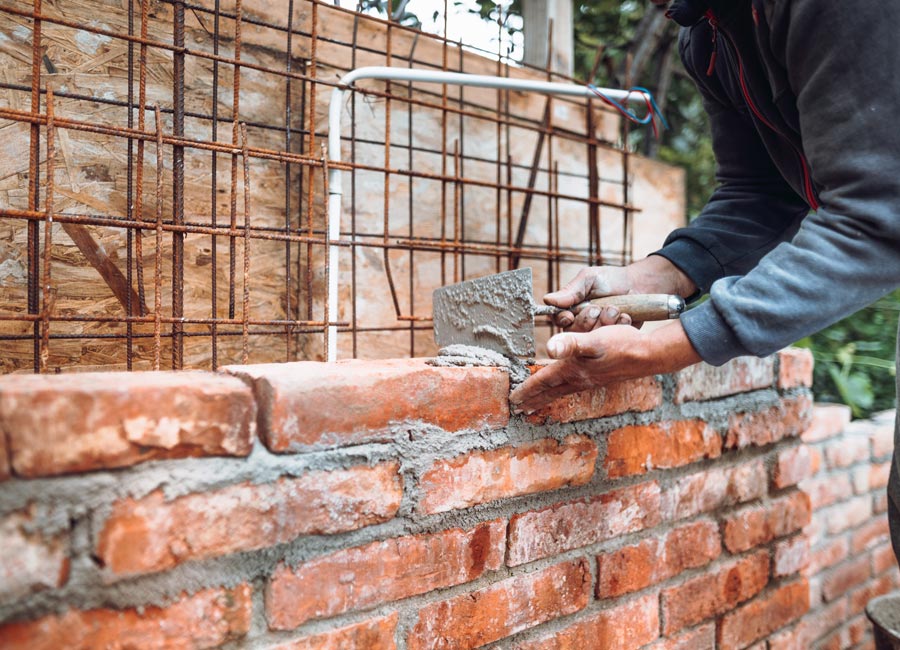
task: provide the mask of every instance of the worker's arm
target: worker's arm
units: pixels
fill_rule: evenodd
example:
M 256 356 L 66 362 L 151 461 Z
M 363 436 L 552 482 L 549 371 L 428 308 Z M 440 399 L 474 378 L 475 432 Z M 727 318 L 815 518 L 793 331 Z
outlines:
M 710 122 L 718 185 L 699 217 L 689 225 L 670 234 L 661 250 L 647 258 L 625 268 L 593 267 L 584 269 L 564 288 L 545 297 L 546 303 L 565 308 L 588 299 L 623 293 L 675 293 L 687 299 L 708 292 L 713 282 L 723 277 L 747 273 L 769 251 L 795 234 L 809 207 L 784 179 L 771 160 L 746 107 L 736 107 L 715 76 L 706 76 L 707 61 L 694 61 L 690 30 L 684 30 L 679 45 L 684 65 L 698 81 L 698 87 Z M 576 319 L 571 312 L 563 312 L 556 319 L 557 325 L 587 332 L 597 326 L 626 322 L 628 318 L 603 312 L 595 318 L 590 310 L 583 310 Z M 702 24 L 694 28 L 696 38 L 708 41 L 712 34 L 703 32 L 709 27 Z
M 690 30 L 683 30 L 679 44 L 682 61 L 697 83 L 710 123 L 713 150 L 715 155 L 717 187 L 699 216 L 689 226 L 673 231 L 658 254 L 665 257 L 688 275 L 702 294 L 708 292 L 714 281 L 727 276 L 743 275 L 756 266 L 760 259 L 777 245 L 793 236 L 809 211 L 806 201 L 791 188 L 774 164 L 757 131 L 747 107 L 730 97 L 715 75 L 706 75 L 707 60 L 694 60 L 706 56 L 707 47 L 693 47 L 692 38 L 707 44 L 712 36 L 705 21 Z
M 895 75 L 900 66 L 900 49 L 893 44 L 900 30 L 900 3 L 860 0 L 850 3 L 825 3 L 815 0 L 794 0 L 776 5 L 771 16 L 771 41 L 782 45 L 774 54 L 785 63 L 791 88 L 796 95 L 803 144 L 822 206 L 805 220 L 796 235 L 767 254 L 754 269 L 742 276 L 724 278 L 712 285 L 710 300 L 682 316 L 682 325 L 698 353 L 709 363 L 719 364 L 741 354 L 766 355 L 827 326 L 869 304 L 900 285 L 900 131 L 894 124 L 900 100 L 900 88 Z

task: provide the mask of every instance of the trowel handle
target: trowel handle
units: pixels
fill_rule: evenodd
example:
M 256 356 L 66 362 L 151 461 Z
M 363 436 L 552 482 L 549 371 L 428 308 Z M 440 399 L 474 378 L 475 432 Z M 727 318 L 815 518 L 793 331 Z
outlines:
M 685 305 L 684 299 L 677 295 L 661 294 L 626 294 L 628 295 L 611 296 L 581 303 L 575 306 L 570 310 L 576 314 L 586 307 L 593 305 L 602 308 L 609 306 L 616 306 L 621 313 L 628 314 L 635 322 L 664 320 L 676 318 L 684 311 Z

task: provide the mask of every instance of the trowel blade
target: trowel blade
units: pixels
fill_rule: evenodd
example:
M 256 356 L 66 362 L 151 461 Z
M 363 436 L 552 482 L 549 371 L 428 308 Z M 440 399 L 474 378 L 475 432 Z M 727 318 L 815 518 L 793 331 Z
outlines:
M 534 340 L 534 306 L 532 276 L 532 268 L 524 268 L 461 282 L 434 290 L 433 297 L 433 319 L 435 339 L 439 347 L 455 344 L 471 345 L 492 350 L 509 357 L 533 357 L 535 353 Z

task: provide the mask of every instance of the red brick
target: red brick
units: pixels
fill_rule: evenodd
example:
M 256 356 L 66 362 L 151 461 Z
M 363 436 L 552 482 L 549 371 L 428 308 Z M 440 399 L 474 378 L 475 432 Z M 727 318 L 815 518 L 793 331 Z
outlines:
M 590 481 L 594 472 L 598 451 L 595 443 L 585 436 L 573 435 L 560 442 L 550 438 L 514 447 L 508 447 L 487 451 L 475 451 L 447 460 L 437 460 L 418 482 L 424 495 L 420 507 L 421 512 L 429 514 L 467 507 L 500 499 L 538 492 L 549 491 L 572 485 L 582 485 Z
M 807 395 L 785 400 L 774 406 L 760 412 L 740 413 L 730 414 L 728 429 L 724 445 L 729 448 L 744 448 L 751 445 L 762 446 L 775 442 L 787 437 L 800 435 L 809 426 L 811 411 L 811 401 Z
M 716 628 L 714 623 L 710 623 L 683 632 L 675 636 L 662 639 L 651 645 L 645 650 L 715 650 L 715 634 Z
M 849 596 L 849 605 L 851 614 L 860 614 L 864 611 L 869 601 L 878 596 L 886 594 L 892 591 L 894 582 L 890 576 L 886 575 L 871 581 L 851 592 Z
M 840 537 L 826 542 L 822 545 L 810 551 L 810 559 L 807 570 L 808 575 L 815 575 L 847 558 L 849 553 L 849 541 L 844 537 Z
M 663 632 L 668 636 L 683 629 L 719 615 L 734 608 L 739 603 L 747 600 L 761 591 L 769 580 L 769 558 L 767 552 L 761 551 L 752 555 L 708 571 L 679 585 L 665 589 L 662 593 L 662 609 L 665 622 Z
M 847 471 L 852 471 L 851 478 L 853 489 L 855 494 L 861 494 L 869 492 L 870 468 L 870 464 L 862 464 Z
M 848 406 L 841 404 L 832 404 L 818 403 L 813 406 L 811 422 L 800 438 L 807 443 L 818 442 L 835 436 L 842 433 L 851 420 L 851 410 Z
M 822 607 L 813 609 L 793 629 L 776 632 L 769 639 L 770 650 L 806 650 L 814 647 L 815 642 L 825 636 L 832 630 L 843 623 L 847 618 L 847 600 L 841 600 Z
M 775 487 L 780 489 L 797 484 L 811 476 L 813 468 L 812 457 L 809 446 L 801 445 L 778 452 L 773 478 L 773 483 Z
M 717 526 L 713 522 L 701 521 L 671 531 L 664 539 L 650 538 L 641 542 L 598 556 L 598 573 L 596 593 L 598 598 L 608 598 L 628 593 L 665 580 L 686 570 L 704 565 L 718 557 L 722 549 Z
M 398 613 L 350 625 L 316 635 L 304 637 L 291 642 L 280 644 L 267 650 L 396 650 L 395 631 L 398 620 Z
M 283 478 L 268 484 L 243 483 L 207 493 L 190 494 L 167 502 L 160 490 L 140 499 L 126 499 L 116 503 L 100 534 L 96 553 L 103 563 L 113 574 L 136 574 L 163 570 L 183 562 L 272 546 L 290 541 L 302 535 L 338 533 L 385 521 L 396 515 L 402 496 L 402 484 L 397 463 L 383 463 L 372 467 L 360 466 L 344 470 L 311 472 L 299 478 Z
M 871 576 L 870 558 L 864 555 L 848 561 L 830 570 L 823 580 L 823 597 L 826 602 L 832 601 L 846 594 L 849 590 L 866 582 Z
M 683 477 L 674 482 L 663 494 L 662 504 L 663 518 L 671 520 L 676 520 L 715 510 L 762 497 L 766 492 L 767 476 L 765 467 L 762 460 L 758 459 L 730 467 L 716 468 Z
M 815 477 L 802 482 L 799 487 L 809 495 L 812 508 L 817 511 L 825 507 L 846 499 L 854 493 L 849 478 L 846 473 L 838 473 L 828 476 Z
M 508 375 L 500 369 L 487 367 L 445 368 L 429 366 L 424 359 L 367 361 L 349 360 L 336 363 L 304 362 L 266 364 L 228 367 L 226 371 L 252 381 L 260 410 L 260 436 L 270 450 L 278 452 L 293 452 L 325 447 L 335 447 L 391 438 L 391 426 L 409 422 L 423 422 L 451 432 L 462 430 L 505 426 L 509 420 L 508 396 L 509 384 Z
M 861 435 L 844 435 L 838 439 L 828 442 L 824 447 L 826 465 L 830 468 L 844 468 L 869 459 L 870 455 L 870 443 L 868 438 Z
M 58 375 L 19 375 L 0 378 L 0 431 L 5 431 L 8 439 L 8 452 L 14 474 L 28 478 L 134 465 L 147 460 L 196 456 L 241 456 L 250 453 L 255 427 L 255 405 L 249 389 L 237 379 L 206 372 L 83 373 Z
M 583 391 L 559 398 L 547 406 L 527 418 L 529 422 L 538 424 L 552 422 L 568 423 L 600 418 L 628 412 L 641 412 L 653 410 L 662 404 L 662 387 L 654 377 L 643 378 L 610 384 L 604 387 Z
M 718 644 L 721 648 L 742 648 L 766 636 L 802 616 L 809 608 L 809 587 L 804 579 L 775 589 L 727 614 L 723 618 L 719 628 Z
M 687 420 L 627 426 L 613 431 L 608 435 L 605 465 L 609 477 L 614 478 L 644 473 L 655 468 L 671 468 L 683 466 L 704 458 L 716 458 L 721 455 L 722 441 L 721 436 L 703 420 Z
M 810 521 L 810 508 L 808 496 L 800 491 L 787 496 L 776 499 L 765 505 L 748 507 L 724 519 L 724 545 L 731 553 L 738 553 L 780 537 L 787 535 L 805 526 Z
M 873 569 L 873 573 L 877 575 L 890 569 L 897 570 L 898 563 L 894 555 L 892 547 L 890 543 L 885 543 L 877 546 L 872 550 Z
M 777 386 L 781 389 L 785 389 L 801 387 L 811 387 L 813 378 L 813 357 L 810 350 L 798 348 L 788 348 L 778 352 L 779 365 Z
M 344 612 L 360 609 L 471 581 L 502 566 L 505 540 L 505 521 L 495 520 L 467 530 L 455 529 L 435 533 L 386 540 L 340 551 L 305 562 L 293 569 L 283 564 L 277 568 L 269 581 L 266 592 L 266 610 L 270 628 L 279 630 L 292 629 L 311 619 L 331 617 Z
M 850 647 L 850 644 L 848 632 L 846 628 L 842 628 L 833 632 L 817 643 L 816 650 L 844 650 Z
M 773 576 L 782 577 L 796 573 L 808 566 L 810 553 L 809 552 L 809 539 L 801 535 L 790 539 L 779 541 L 775 546 L 773 572 Z
M 60 533 L 53 535 L 44 535 L 30 530 L 34 517 L 33 512 L 30 510 L 14 513 L 0 519 L 0 547 L 3 559 L 0 563 L 0 601 L 5 602 L 19 600 L 34 592 L 61 587 L 67 581 L 69 569 L 69 538 L 67 533 Z
M 828 534 L 834 535 L 848 529 L 857 527 L 870 519 L 873 515 L 871 498 L 867 495 L 863 495 L 833 506 L 822 512 L 826 518 Z
M 851 537 L 851 548 L 854 554 L 862 552 L 888 539 L 890 534 L 887 517 L 878 517 L 871 520 L 855 531 L 853 533 Z
M 604 648 L 620 650 L 635 650 L 656 639 L 659 634 L 659 613 L 658 598 L 653 594 L 623 603 L 580 620 L 551 634 L 545 635 L 533 641 L 524 642 L 512 646 L 512 650 L 584 650 L 588 648 Z
M 556 618 L 574 613 L 585 608 L 590 600 L 591 578 L 587 562 L 583 559 L 554 565 L 541 571 L 509 578 L 474 592 L 464 594 L 447 600 L 430 603 L 419 610 L 418 621 L 409 634 L 407 646 L 408 650 L 422 650 L 436 648 L 444 650 L 466 650 L 490 643 Z
M 890 457 L 893 451 L 894 443 L 894 427 L 892 423 L 890 424 L 876 424 L 871 432 L 870 437 L 872 449 L 872 459 L 880 459 Z
M 187 650 L 217 647 L 225 642 L 243 637 L 249 631 L 252 605 L 250 586 L 245 584 L 232 589 L 213 588 L 204 590 L 163 607 L 149 606 L 124 610 L 100 609 L 83 611 L 71 610 L 61 615 L 52 615 L 33 621 L 0 625 L 0 636 L 3 640 L 4 650 L 56 650 L 63 648 L 86 650 L 97 648 L 172 648 Z
M 882 514 L 887 512 L 888 504 L 887 502 L 888 498 L 885 491 L 880 491 L 872 495 L 872 509 L 874 514 Z
M 717 368 L 706 364 L 697 364 L 675 374 L 676 379 L 675 402 L 679 404 L 690 401 L 707 400 L 774 386 L 774 357 L 761 358 L 749 357 L 739 357 Z
M 869 477 L 869 489 L 873 490 L 887 487 L 891 466 L 891 461 L 881 463 L 875 463 L 870 466 Z
M 592 497 L 559 504 L 539 510 L 514 515 L 510 521 L 507 565 L 515 566 L 622 535 L 656 526 L 660 521 L 660 488 L 656 482 L 650 482 Z
M 855 645 L 861 642 L 868 631 L 870 627 L 870 623 L 864 615 L 860 614 L 848 623 L 847 630 L 850 643 Z

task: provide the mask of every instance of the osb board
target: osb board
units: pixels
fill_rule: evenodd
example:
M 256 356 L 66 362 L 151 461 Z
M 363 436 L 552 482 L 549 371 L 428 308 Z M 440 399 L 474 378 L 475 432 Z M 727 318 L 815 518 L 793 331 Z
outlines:
M 55 162 L 55 211 L 124 217 L 127 213 L 127 144 L 120 138 L 59 129 Z M 106 99 L 127 97 L 128 47 L 123 41 L 43 23 L 43 43 L 57 73 L 41 76 L 55 89 Z M 58 224 L 53 230 L 52 271 L 56 314 L 123 316 L 124 308 Z M 285 243 L 254 240 L 250 246 L 250 318 L 286 318 Z M 440 231 L 440 183 L 394 176 L 389 184 L 391 239 L 409 234 L 408 192 L 413 192 L 413 236 L 436 236 Z M 453 260 L 448 261 L 449 277 L 441 275 L 440 254 L 417 252 L 411 261 L 407 251 L 391 251 L 390 260 L 404 313 L 430 314 L 430 292 L 453 275 Z M 380 248 L 357 249 L 357 315 L 360 326 L 397 326 Z M 29 128 L 21 123 L 0 123 L 0 205 L 27 208 Z M 0 309 L 6 312 L 25 310 L 25 228 L 23 222 L 5 219 L 0 222 Z M 250 165 L 251 224 L 275 229 L 284 225 L 285 169 L 280 163 L 253 158 Z M 240 120 L 284 126 L 285 78 L 246 68 L 241 72 Z M 212 314 L 212 237 L 192 233 L 185 237 L 185 317 L 207 318 Z M 326 40 L 351 41 L 355 19 L 343 11 L 319 6 L 316 78 L 335 81 L 350 67 L 351 49 Z M 306 291 L 307 245 L 291 244 L 291 318 L 323 318 L 325 277 L 322 247 L 312 246 L 312 293 Z M 52 340 L 50 367 L 120 367 L 124 362 L 125 342 L 105 339 Z M 185 219 L 191 223 L 210 224 L 213 211 L 210 185 L 213 154 L 187 149 L 185 156 Z M 6 15 L 10 20 L 0 31 L 0 74 L 7 83 L 30 84 L 31 22 Z M 118 32 L 127 31 L 127 3 L 112 1 L 58 0 L 44 3 L 44 13 Z M 380 236 L 383 232 L 384 174 L 360 172 L 357 176 L 356 231 Z M 288 346 L 284 336 L 251 336 L 251 362 L 322 357 L 322 333 L 300 336 Z M 241 58 L 269 69 L 285 69 L 285 34 L 244 23 Z M 468 235 L 491 240 L 495 237 L 495 190 L 469 187 L 462 194 Z M 185 94 L 186 110 L 207 113 L 212 109 L 212 62 L 188 56 Z M 172 54 L 150 48 L 147 69 L 147 103 L 172 107 Z M 125 108 L 56 97 L 55 114 L 100 124 L 126 125 Z M 385 133 L 385 100 L 355 95 L 358 137 L 382 141 Z M 358 355 L 373 357 L 408 355 L 410 332 L 360 334 Z M 357 65 L 384 65 L 387 36 L 385 26 L 361 19 L 356 27 L 357 42 L 382 53 L 357 51 Z M 467 155 L 497 156 L 496 125 L 465 117 L 463 145 Z M 415 106 L 411 133 L 416 145 L 441 149 L 441 111 Z M 585 205 L 560 203 L 561 233 L 569 245 L 586 246 Z M 230 219 L 231 156 L 217 155 L 215 213 L 220 224 Z M 217 240 L 216 317 L 227 317 L 230 262 L 227 237 Z M 93 226 L 88 231 L 124 273 L 127 239 L 123 229 Z M 656 223 L 679 225 L 684 205 L 653 200 L 653 196 L 673 184 L 656 180 L 635 201 L 650 199 Z M 619 155 L 600 149 L 601 195 L 611 201 L 621 200 Z M 150 142 L 144 152 L 143 219 L 156 219 L 156 149 Z M 306 190 L 311 179 L 294 165 L 290 177 L 291 225 L 307 224 Z M 188 11 L 186 39 L 188 48 L 212 52 L 211 17 Z M 32 339 L 4 343 L 0 367 L 5 372 L 32 367 Z M 561 171 L 584 174 L 586 147 L 553 139 Z M 154 306 L 155 232 L 142 231 L 145 303 Z M 585 110 L 569 101 L 553 100 L 553 125 L 582 131 Z M 150 4 L 149 38 L 171 43 L 171 5 Z M 545 97 L 510 93 L 510 114 L 538 121 L 544 111 Z M 521 129 L 511 129 L 510 152 L 518 165 L 530 164 L 537 136 Z M 285 25 L 284 4 L 274 0 L 244 1 L 245 14 Z M 185 366 L 210 367 L 210 339 L 205 336 L 185 338 Z M 164 314 L 170 314 L 172 235 L 163 236 L 160 293 Z M 99 335 L 125 331 L 123 324 L 53 323 L 52 333 Z M 152 325 L 135 324 L 134 367 L 147 368 L 152 357 Z M 351 319 L 350 250 L 340 251 L 340 319 Z M 232 112 L 232 66 L 219 65 L 218 113 L 229 120 Z M 321 155 L 330 87 L 317 86 L 314 110 L 318 135 L 313 155 Z M 404 144 L 409 138 L 409 111 L 399 102 L 392 102 L 391 140 Z M 415 58 L 440 68 L 446 48 L 430 38 L 415 40 Z M 247 135 L 250 146 L 278 150 L 284 148 L 284 133 L 250 127 Z M 528 232 L 529 243 L 545 242 L 547 203 L 536 199 Z M 165 219 L 171 214 L 172 152 L 164 147 L 161 206 Z M 312 227 L 324 229 L 321 170 L 313 170 Z M 218 363 L 240 361 L 241 337 L 219 337 Z M 243 241 L 236 241 L 235 316 L 242 317 Z M 305 116 L 300 109 L 304 83 L 291 82 L 292 127 L 303 128 Z M 299 72 L 312 47 L 309 37 L 292 37 L 293 70 Z M 464 52 L 464 71 L 495 74 L 498 63 Z M 358 146 L 356 161 L 379 166 L 385 162 L 383 145 Z M 498 99 L 495 91 L 465 89 L 465 98 L 492 111 Z M 494 181 L 496 165 L 466 161 L 465 176 Z M 234 56 L 233 21 L 222 18 L 219 53 Z M 597 110 L 598 135 L 614 141 L 618 124 L 607 112 Z M 409 31 L 391 29 L 391 48 L 396 53 L 408 53 L 414 42 Z M 441 156 L 417 153 L 412 166 L 419 171 L 441 172 Z M 297 1 L 293 18 L 295 28 L 311 31 L 311 4 Z M 209 122 L 186 118 L 186 136 L 211 141 Z M 496 270 L 493 257 L 466 259 L 468 277 Z M 26 110 L 31 102 L 26 92 L 0 92 L 0 104 Z M 613 241 L 621 230 L 614 210 L 603 218 L 604 238 Z M 459 139 L 460 119 L 452 115 L 446 124 L 448 150 Z M 417 355 L 433 351 L 430 332 L 415 333 Z M 2 333 L 29 334 L 30 323 L 0 322 Z M 585 195 L 583 180 L 565 177 L 560 189 Z M 238 173 L 236 224 L 243 225 L 243 183 Z M 342 230 L 350 229 L 351 194 L 345 190 Z M 219 122 L 217 140 L 231 143 L 231 122 Z M 339 335 L 340 354 L 347 357 L 352 352 L 350 334 Z M 392 166 L 407 167 L 406 151 L 392 149 Z M 656 174 L 678 183 L 679 174 L 656 164 Z M 444 214 L 453 215 L 453 187 L 448 185 Z M 521 167 L 514 172 L 513 184 L 525 185 L 528 172 Z M 459 51 L 447 47 L 449 68 L 459 65 Z M 343 132 L 348 134 L 351 102 L 344 105 Z M 516 223 L 523 197 L 517 194 L 512 202 Z M 171 115 L 163 114 L 163 131 L 172 133 Z M 208 326 L 188 326 L 185 331 L 209 334 Z M 461 91 L 451 87 L 447 92 L 452 106 Z M 299 152 L 303 140 L 295 133 L 291 149 Z M 153 129 L 154 113 L 144 113 L 148 131 Z M 537 189 L 547 189 L 547 175 L 539 175 Z M 42 149 L 41 177 L 46 178 L 46 151 Z M 362 86 L 383 90 L 381 82 L 362 82 Z M 163 368 L 171 352 L 163 339 Z M 434 102 L 435 95 L 416 92 L 418 97 Z M 535 75 L 512 68 L 511 76 Z M 412 296 L 408 292 L 410 272 L 414 279 Z M 507 239 L 504 214 L 500 236 Z M 439 95 L 440 85 L 425 88 Z

